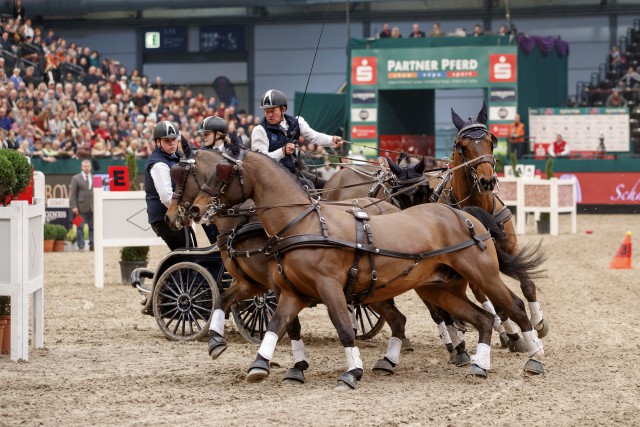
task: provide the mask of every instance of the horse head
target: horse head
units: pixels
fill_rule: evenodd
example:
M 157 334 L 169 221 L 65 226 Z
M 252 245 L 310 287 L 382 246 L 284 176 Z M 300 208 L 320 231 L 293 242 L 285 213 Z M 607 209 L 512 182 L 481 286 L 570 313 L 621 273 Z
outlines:
M 428 202 L 431 191 L 428 180 L 424 176 L 426 161 L 427 161 L 425 156 L 418 162 L 414 164 L 405 159 L 408 166 L 401 167 L 394 162 L 391 158 L 387 157 L 387 161 L 390 169 L 397 178 L 397 186 L 394 186 L 393 193 L 394 197 L 398 202 L 402 209 L 419 204 Z
M 476 118 L 469 117 L 465 122 L 452 108 L 451 113 L 453 122 L 458 131 L 454 145 L 453 164 L 455 166 L 462 164 L 466 164 L 465 169 L 471 180 L 480 193 L 493 190 L 497 182 L 495 170 L 495 158 L 492 151 L 496 147 L 497 141 L 496 137 L 490 133 L 486 125 L 487 119 L 487 108 L 484 102 L 481 110 Z

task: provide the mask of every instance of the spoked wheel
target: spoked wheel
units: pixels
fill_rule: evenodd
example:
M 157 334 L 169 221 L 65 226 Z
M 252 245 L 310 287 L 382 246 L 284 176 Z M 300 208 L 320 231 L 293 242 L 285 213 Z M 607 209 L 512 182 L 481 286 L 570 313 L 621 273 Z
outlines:
M 160 328 L 170 341 L 193 341 L 204 337 L 208 332 L 212 311 L 219 294 L 216 282 L 208 270 L 197 264 L 189 262 L 181 262 L 170 267 L 161 275 L 155 285 L 152 300 L 155 318 Z
M 358 305 L 354 305 L 355 315 L 358 326 L 356 334 L 356 339 L 360 339 L 364 340 L 372 338 L 380 332 L 385 325 L 385 321 L 380 316 L 380 315 L 367 305 L 356 304 Z
M 275 311 L 277 306 L 277 299 L 272 290 L 268 292 L 240 302 L 232 305 L 231 310 L 235 324 L 243 337 L 248 341 L 255 344 L 260 344 L 267 330 L 267 326 Z

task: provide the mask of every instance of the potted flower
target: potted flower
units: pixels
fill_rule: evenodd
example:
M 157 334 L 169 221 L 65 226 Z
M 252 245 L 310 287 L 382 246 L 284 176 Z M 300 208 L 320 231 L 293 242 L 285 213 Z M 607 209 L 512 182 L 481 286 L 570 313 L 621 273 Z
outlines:
M 43 229 L 43 235 L 44 243 L 43 247 L 45 252 L 52 252 L 53 250 L 54 244 L 56 237 L 55 225 L 50 223 L 44 223 Z
M 63 225 L 55 224 L 53 226 L 54 241 L 53 250 L 55 252 L 64 252 L 65 241 L 67 233 L 66 229 Z
M 138 246 L 134 247 L 125 247 L 120 250 L 121 257 L 120 264 L 122 283 L 130 286 L 130 277 L 133 270 L 137 268 L 143 268 L 147 267 L 149 256 L 149 246 Z M 138 170 L 135 155 L 132 153 L 128 153 L 126 159 L 130 184 L 130 190 L 135 192 L 136 188 L 135 182 Z
M 537 222 L 537 228 L 538 234 L 550 234 L 550 212 L 541 212 L 539 220 Z M 550 156 L 547 159 L 545 167 L 546 179 L 550 179 L 554 177 L 553 169 L 554 165 L 554 158 Z

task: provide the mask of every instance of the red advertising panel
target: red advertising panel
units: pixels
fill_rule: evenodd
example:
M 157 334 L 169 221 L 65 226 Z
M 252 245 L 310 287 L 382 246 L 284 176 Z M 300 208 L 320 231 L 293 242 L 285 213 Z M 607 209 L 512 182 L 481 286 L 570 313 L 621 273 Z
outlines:
M 110 191 L 129 191 L 129 177 L 128 170 L 126 166 L 111 166 L 108 168 L 109 180 L 109 185 Z
M 555 175 L 561 179 L 572 176 L 577 177 L 577 200 L 578 204 L 616 205 L 640 205 L 640 172 L 584 172 L 566 173 L 556 172 Z
M 435 154 L 435 139 L 433 135 L 380 135 L 380 156 L 389 156 L 392 160 L 397 161 L 398 155 L 397 153 L 386 153 L 382 150 L 388 150 L 396 152 L 404 152 L 408 154 L 413 154 L 423 156 L 428 156 L 433 157 Z

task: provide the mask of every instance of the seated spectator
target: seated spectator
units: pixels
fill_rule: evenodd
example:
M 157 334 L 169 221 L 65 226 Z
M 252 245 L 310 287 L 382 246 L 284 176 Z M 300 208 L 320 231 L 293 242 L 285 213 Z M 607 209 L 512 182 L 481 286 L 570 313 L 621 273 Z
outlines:
M 482 36 L 484 35 L 480 24 L 476 24 L 474 27 L 474 30 L 471 36 L 473 37 L 477 37 Z
M 379 34 L 379 38 L 390 38 L 391 36 L 391 29 L 388 23 L 385 23 L 384 22 L 382 31 Z
M 410 33 L 409 38 L 422 38 L 426 37 L 425 33 L 422 31 L 420 31 L 419 25 L 418 23 L 414 23 L 412 28 L 412 32 Z
M 611 95 L 606 99 L 605 106 L 610 107 L 624 107 L 627 105 L 627 101 L 624 97 L 620 96 L 620 92 L 617 88 L 613 88 L 612 91 Z
M 402 38 L 402 36 L 400 32 L 399 27 L 393 27 L 391 35 L 391 38 L 398 39 L 398 38 Z
M 443 37 L 446 35 L 445 34 L 440 28 L 440 24 L 438 23 L 434 23 L 433 26 L 433 28 L 430 34 L 430 37 Z
M 640 82 L 640 73 L 636 72 L 632 66 L 629 66 L 626 73 L 624 74 L 620 80 L 621 81 L 623 81 L 628 88 L 635 88 Z
M 561 134 L 558 134 L 553 144 L 549 147 L 548 152 L 551 157 L 561 157 L 569 155 L 570 150 L 567 144 L 563 139 Z

